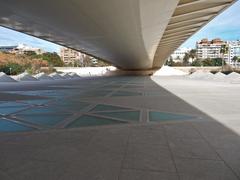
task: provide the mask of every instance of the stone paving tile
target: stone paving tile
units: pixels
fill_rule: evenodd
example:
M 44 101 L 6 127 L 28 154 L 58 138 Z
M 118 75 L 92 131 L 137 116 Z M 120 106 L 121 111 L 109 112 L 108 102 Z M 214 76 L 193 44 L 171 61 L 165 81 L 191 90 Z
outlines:
M 173 160 L 172 161 L 171 154 L 168 148 L 161 145 L 151 144 L 143 144 L 141 143 L 137 144 L 133 143 L 129 145 L 127 149 L 126 155 L 123 162 L 123 168 L 129 168 L 143 170 L 152 170 L 159 171 L 174 172 L 176 171 Z
M 20 144 L 27 147 L 32 147 L 36 148 L 41 147 L 41 148 L 58 145 L 71 143 L 74 142 L 84 144 L 86 145 L 92 137 L 98 131 L 94 130 L 86 130 L 80 129 L 82 130 L 67 130 L 61 131 L 63 130 L 51 131 L 45 131 L 30 133 L 18 134 L 9 136 L 8 140 L 4 135 L 5 142 L 9 144 Z
M 166 145 L 167 147 L 167 139 L 165 135 L 165 133 L 163 127 L 157 129 L 143 128 L 138 127 L 136 128 L 131 128 L 131 131 L 129 139 L 129 143 L 140 143 L 155 144 Z
M 196 159 L 188 159 L 176 158 L 175 160 L 178 172 L 180 175 L 180 179 L 183 180 L 236 180 L 238 179 L 231 170 L 227 167 L 223 161 L 204 160 Z
M 175 173 L 156 172 L 152 171 L 144 171 L 136 170 L 124 169 L 120 171 L 120 176 L 119 180 L 178 180 L 178 175 Z
M 46 179 L 55 180 L 59 180 L 59 177 L 63 175 L 64 174 L 64 170 L 68 167 L 66 165 L 62 163 L 58 163 L 39 161 L 30 161 L 30 162 L 23 164 L 17 168 L 12 169 L 9 171 L 7 171 L 8 174 L 16 180 L 42 180 Z
M 199 121 L 197 122 L 192 122 L 193 127 L 197 129 L 200 132 L 203 137 L 208 138 L 215 137 L 219 135 L 236 135 L 233 131 L 228 128 L 227 128 L 221 124 L 216 121 L 206 122 Z M 239 141 L 240 143 L 240 140 Z
M 129 128 L 127 127 L 123 128 L 115 128 L 109 129 L 99 130 L 96 135 L 92 138 L 87 147 L 89 151 L 93 151 L 111 153 L 115 153 L 122 154 L 125 152 L 127 145 L 129 133 Z
M 0 172 L 0 179 L 3 180 L 12 180 L 14 179 L 10 177 L 10 176 L 3 172 Z
M 38 161 L 44 161 L 60 163 L 70 164 L 72 160 L 76 159 L 80 159 L 86 154 L 87 150 L 85 145 L 80 144 L 76 144 L 72 143 L 74 144 L 62 145 L 57 145 L 43 148 L 39 149 L 38 150 L 35 154 L 35 156 L 31 159 Z
M 186 123 L 176 123 L 172 124 L 164 125 L 164 127 L 166 131 L 167 137 L 170 138 L 191 138 L 189 139 L 196 138 L 202 138 L 198 132 L 198 131 L 194 129 L 191 125 L 192 124 Z
M 73 143 L 78 144 L 87 145 L 91 139 L 92 138 L 97 134 L 98 130 L 92 129 L 75 129 L 73 130 L 67 130 L 55 131 L 53 139 L 49 141 L 50 146 L 51 145 L 58 144 L 69 144 Z
M 1 144 L 0 147 L 0 170 L 6 171 L 7 170 L 17 168 L 22 165 L 28 163 L 34 156 L 35 158 L 36 152 L 39 150 L 36 148 L 29 147 L 19 144 Z
M 123 159 L 123 155 L 94 152 L 88 152 L 87 154 L 80 159 L 76 160 L 73 160 L 64 173 L 58 180 L 72 180 L 81 179 L 86 180 L 84 179 L 95 180 L 118 180 L 118 176 L 120 171 L 122 159 Z
M 198 130 L 202 136 L 203 137 L 215 148 L 240 148 L 240 140 L 239 135 L 230 129 L 215 121 L 213 122 L 192 122 L 192 124 L 194 127 L 194 128 Z
M 172 152 L 175 157 L 191 158 L 208 159 L 216 160 L 220 160 L 220 159 L 216 152 L 202 139 L 169 139 L 169 144 Z
M 217 149 L 217 151 L 221 157 L 233 170 L 238 176 L 240 180 L 240 152 L 239 148 L 235 148 L 229 147 L 231 148 L 223 149 Z

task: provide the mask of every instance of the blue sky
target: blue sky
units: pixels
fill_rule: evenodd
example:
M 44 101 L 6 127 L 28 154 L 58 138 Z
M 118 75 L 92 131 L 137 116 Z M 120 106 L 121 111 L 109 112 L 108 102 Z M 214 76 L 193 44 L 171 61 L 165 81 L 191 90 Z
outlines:
M 189 47 L 194 48 L 195 46 L 196 41 L 197 41 L 203 38 L 213 39 L 214 38 L 221 38 L 225 40 L 235 40 L 240 39 L 240 1 L 238 0 L 234 5 L 229 8 L 204 27 L 194 35 L 181 46 L 184 47 Z M 0 46 L 3 45 L 15 45 L 21 43 L 23 43 L 34 47 L 38 47 L 43 49 L 46 51 L 54 52 L 59 52 L 59 50 L 60 46 L 40 39 L 33 37 L 11 30 L 1 27 L 0 28 Z
M 59 48 L 62 47 L 56 44 L 52 43 L 51 43 L 47 41 L 27 35 L 5 28 L 4 28 L 0 26 L 0 46 L 5 45 L 16 45 L 20 43 L 35 47 L 38 47 L 45 50 L 46 51 L 55 52 L 59 52 Z

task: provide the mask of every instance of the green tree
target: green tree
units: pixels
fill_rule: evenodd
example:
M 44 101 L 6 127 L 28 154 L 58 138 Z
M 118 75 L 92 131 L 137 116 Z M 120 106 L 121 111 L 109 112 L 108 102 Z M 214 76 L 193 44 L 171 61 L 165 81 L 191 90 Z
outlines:
M 42 59 L 45 60 L 51 65 L 59 67 L 62 67 L 64 64 L 59 55 L 55 52 L 51 53 L 52 52 L 47 52 L 42 54 Z
M 232 59 L 233 63 L 234 61 L 234 66 L 236 66 L 236 62 L 238 62 L 238 57 L 236 56 L 235 55 Z
M 0 72 L 3 72 L 8 75 L 16 75 L 21 73 L 24 72 L 25 68 L 25 67 L 19 64 L 15 63 L 9 63 L 5 65 L 1 65 L 0 68 Z
M 197 59 L 193 61 L 191 65 L 194 66 L 202 66 L 202 63 L 200 59 Z
M 226 64 L 225 61 L 222 61 L 222 58 L 216 58 L 212 59 L 208 58 L 206 60 L 205 58 L 202 62 L 202 65 L 205 66 L 222 66 L 222 62 L 224 66 Z
M 23 53 L 26 54 L 24 55 L 30 56 L 35 58 L 37 55 L 35 51 L 27 51 Z
M 195 49 L 191 49 L 189 53 L 189 58 L 190 58 L 194 61 L 197 57 L 197 50 Z
M 189 53 L 185 53 L 184 57 L 183 58 L 183 65 L 185 66 L 189 65 L 189 60 L 190 56 Z
M 213 66 L 213 62 L 212 59 L 208 58 L 206 60 L 205 58 L 202 62 L 202 65 L 205 66 Z
M 173 66 L 174 63 L 173 58 L 171 55 L 168 60 L 167 58 L 166 64 L 165 62 L 165 65 L 172 66 Z
M 222 58 L 216 58 L 212 59 L 212 62 L 213 66 L 221 66 L 226 64 L 227 63 L 223 60 L 222 62 Z M 223 64 L 222 65 L 222 63 L 223 63 Z

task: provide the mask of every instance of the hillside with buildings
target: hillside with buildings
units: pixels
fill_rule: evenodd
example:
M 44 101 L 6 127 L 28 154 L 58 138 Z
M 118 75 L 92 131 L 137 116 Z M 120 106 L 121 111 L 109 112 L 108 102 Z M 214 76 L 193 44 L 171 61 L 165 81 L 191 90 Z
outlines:
M 50 73 L 50 72 L 54 71 L 54 67 L 61 67 L 65 66 L 70 67 L 96 67 L 109 66 L 110 64 L 100 60 L 98 60 L 85 54 L 79 52 L 72 49 L 62 47 L 60 50 L 60 55 L 55 52 L 46 52 L 41 49 L 28 46 L 24 44 L 20 44 L 15 46 L 0 46 L 0 71 L 13 75 L 21 73 L 27 71 L 30 73 L 38 73 L 42 71 L 42 69 Z

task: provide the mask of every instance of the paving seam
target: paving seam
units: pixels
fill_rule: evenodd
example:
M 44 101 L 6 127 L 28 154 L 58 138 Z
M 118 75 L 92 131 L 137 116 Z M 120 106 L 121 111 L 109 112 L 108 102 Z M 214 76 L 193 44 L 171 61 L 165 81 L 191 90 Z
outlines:
M 172 150 L 171 150 L 169 141 L 165 127 L 164 125 L 163 127 L 164 135 L 166 139 L 167 143 L 167 147 L 171 155 L 171 158 L 174 164 L 175 169 L 179 180 L 180 180 L 180 175 L 178 171 L 176 163 Z
M 217 155 L 226 166 L 227 167 L 230 169 L 235 176 L 236 178 L 240 180 L 240 177 L 230 165 L 226 162 L 216 150 L 210 143 L 207 139 L 207 138 L 204 137 L 197 128 L 195 128 L 193 124 L 190 122 L 190 126 L 191 125 L 193 129 L 195 129 L 202 138 L 209 146 Z

